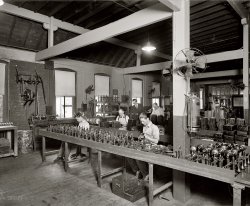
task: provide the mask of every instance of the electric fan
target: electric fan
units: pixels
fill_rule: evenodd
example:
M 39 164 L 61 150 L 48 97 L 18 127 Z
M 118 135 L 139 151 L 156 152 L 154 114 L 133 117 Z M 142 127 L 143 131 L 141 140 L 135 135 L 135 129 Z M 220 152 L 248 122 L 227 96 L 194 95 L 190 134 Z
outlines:
M 205 71 L 205 70 L 207 66 L 207 61 L 206 57 L 203 52 L 195 48 L 186 48 L 188 49 L 184 49 L 178 52 L 174 60 L 175 70 L 177 73 L 179 75 L 186 78 L 190 78 L 193 74 L 194 73 L 199 73 Z

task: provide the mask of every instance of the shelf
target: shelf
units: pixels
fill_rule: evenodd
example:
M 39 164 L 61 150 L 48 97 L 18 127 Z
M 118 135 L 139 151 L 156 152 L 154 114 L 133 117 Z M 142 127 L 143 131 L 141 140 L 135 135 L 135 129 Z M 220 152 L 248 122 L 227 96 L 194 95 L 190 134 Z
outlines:
M 12 156 L 16 156 L 13 150 L 9 150 L 11 151 L 9 153 L 1 154 L 0 153 L 0 158 L 5 157 Z

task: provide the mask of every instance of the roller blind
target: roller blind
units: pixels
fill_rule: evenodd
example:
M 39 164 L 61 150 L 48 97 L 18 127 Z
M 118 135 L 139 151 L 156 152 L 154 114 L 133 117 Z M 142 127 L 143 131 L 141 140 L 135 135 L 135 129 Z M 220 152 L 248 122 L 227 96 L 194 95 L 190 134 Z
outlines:
M 160 95 L 160 83 L 158 82 L 152 82 L 152 89 L 154 89 L 154 92 L 152 93 L 152 97 L 159 97 Z
M 5 93 L 5 64 L 4 63 L 0 63 L 0 95 L 4 95 Z
M 132 98 L 141 98 L 143 97 L 143 93 L 142 82 L 143 84 L 142 80 L 138 80 L 132 79 Z
M 71 72 L 65 71 L 56 70 L 55 73 L 55 92 L 56 96 L 75 96 L 75 72 Z
M 109 96 L 109 90 L 110 92 L 109 84 L 110 78 L 109 76 L 95 75 L 95 94 L 96 96 L 105 95 Z

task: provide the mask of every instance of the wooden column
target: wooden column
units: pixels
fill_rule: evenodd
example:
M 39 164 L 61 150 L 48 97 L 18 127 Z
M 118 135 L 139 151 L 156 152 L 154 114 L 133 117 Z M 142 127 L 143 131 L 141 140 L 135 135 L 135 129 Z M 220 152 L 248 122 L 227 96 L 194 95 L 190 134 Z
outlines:
M 153 200 L 154 196 L 153 192 L 154 194 L 153 181 L 153 164 L 149 163 L 148 162 L 149 170 L 149 189 L 148 194 L 149 202 L 149 206 L 153 206 Z
M 249 123 L 249 25 L 247 19 L 245 18 L 246 19 L 242 19 L 241 22 L 243 26 L 243 83 L 245 84 L 245 88 L 243 91 L 243 101 L 244 113 L 244 117 L 247 123 Z
M 48 23 L 44 23 L 43 26 L 47 31 L 48 29 L 48 47 L 50 47 L 54 46 L 54 31 L 55 31 L 59 28 L 56 26 L 54 26 L 54 17 L 50 17 L 49 25 Z
M 48 86 L 49 88 L 46 94 L 46 114 L 49 115 L 55 115 L 56 113 L 56 109 L 55 104 L 56 106 L 55 88 L 55 77 L 54 62 L 52 61 L 45 61 L 45 69 L 48 70 L 48 74 L 47 72 L 48 78 Z
M 183 156 L 189 151 L 190 143 L 190 139 L 186 132 L 186 126 L 183 119 L 186 119 L 185 108 L 185 95 L 190 91 L 187 91 L 187 87 L 188 83 L 184 78 L 180 76 L 175 72 L 173 72 L 173 142 L 174 150 L 179 150 L 180 148 Z M 181 7 L 180 11 L 173 13 L 173 60 L 179 51 L 186 48 L 190 47 L 190 0 L 181 0 Z M 173 173 L 173 194 L 175 199 L 182 202 L 186 202 L 190 197 L 190 190 L 188 182 L 188 174 L 174 170 Z M 175 66 L 173 63 L 173 67 L 175 70 Z
M 137 68 L 138 67 L 141 66 L 141 59 L 142 51 L 140 50 L 136 50 L 135 52 L 137 56 L 136 63 Z
M 244 185 L 242 185 L 237 183 L 233 183 L 232 185 L 233 189 L 233 206 L 241 206 L 242 204 L 242 190 L 246 189 L 245 188 Z

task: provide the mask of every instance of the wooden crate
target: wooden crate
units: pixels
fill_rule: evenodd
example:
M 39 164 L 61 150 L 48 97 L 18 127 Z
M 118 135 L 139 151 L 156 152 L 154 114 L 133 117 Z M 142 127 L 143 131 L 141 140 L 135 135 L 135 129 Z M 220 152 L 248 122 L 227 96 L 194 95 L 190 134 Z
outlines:
M 122 175 L 115 177 L 112 180 L 112 192 L 118 196 L 128 200 L 129 201 L 134 202 L 140 199 L 145 196 L 146 196 L 147 191 L 144 185 L 142 184 L 138 185 L 138 181 L 136 177 L 131 177 L 126 179 L 126 181 L 123 181 Z

